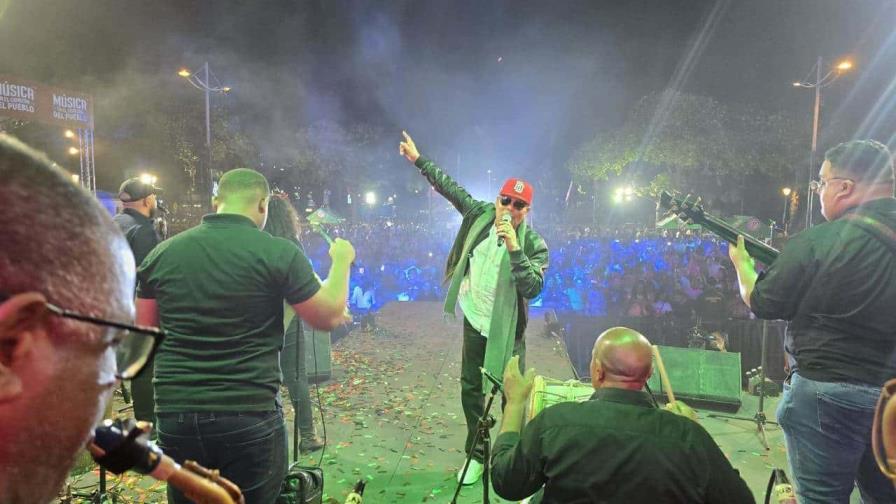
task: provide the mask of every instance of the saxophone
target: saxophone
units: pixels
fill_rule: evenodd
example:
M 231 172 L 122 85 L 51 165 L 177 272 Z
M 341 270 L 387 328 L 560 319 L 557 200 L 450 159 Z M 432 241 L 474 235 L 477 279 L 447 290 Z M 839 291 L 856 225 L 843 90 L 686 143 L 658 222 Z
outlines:
M 245 504 L 241 490 L 233 483 L 220 475 L 219 471 L 206 468 L 193 461 L 185 461 L 182 466 L 165 454 L 153 443 L 149 440 L 152 424 L 131 419 L 122 420 L 106 420 L 94 430 L 94 437 L 87 443 L 87 448 L 96 462 L 111 472 L 117 474 L 130 470 L 149 475 L 158 480 L 165 481 L 179 490 L 188 498 L 198 504 Z

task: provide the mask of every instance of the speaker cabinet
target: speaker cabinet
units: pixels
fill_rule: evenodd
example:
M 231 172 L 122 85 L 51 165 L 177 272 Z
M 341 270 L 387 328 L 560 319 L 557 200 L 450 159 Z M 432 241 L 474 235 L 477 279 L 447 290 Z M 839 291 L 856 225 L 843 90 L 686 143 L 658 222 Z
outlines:
M 309 383 L 320 383 L 329 380 L 332 374 L 331 357 L 331 336 L 329 331 L 325 331 L 315 330 L 303 322 L 305 342 L 305 353 L 306 373 Z

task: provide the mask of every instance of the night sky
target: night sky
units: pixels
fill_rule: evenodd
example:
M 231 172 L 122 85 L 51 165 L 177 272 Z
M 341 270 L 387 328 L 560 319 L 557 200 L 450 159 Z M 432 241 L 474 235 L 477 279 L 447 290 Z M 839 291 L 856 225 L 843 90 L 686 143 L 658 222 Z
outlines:
M 0 0 L 0 73 L 87 91 L 97 98 L 97 139 L 126 138 L 129 130 L 117 121 L 148 95 L 202 98 L 175 74 L 181 66 L 195 68 L 208 60 L 217 79 L 234 89 L 227 97 L 216 97 L 235 123 L 261 146 L 262 159 L 276 159 L 288 152 L 297 129 L 324 119 L 345 126 L 364 122 L 394 133 L 396 146 L 402 127 L 413 133 L 422 151 L 455 167 L 460 178 L 473 184 L 487 165 L 500 178 L 511 175 L 547 176 L 563 187 L 570 178 L 563 166 L 573 151 L 600 132 L 619 126 L 638 98 L 668 88 L 711 96 L 721 102 L 795 114 L 810 129 L 812 91 L 792 88 L 791 83 L 807 76 L 819 55 L 830 61 L 848 55 L 856 61 L 856 70 L 825 90 L 824 128 L 823 145 L 845 140 L 844 135 L 871 136 L 893 145 L 894 115 L 884 113 L 893 104 L 896 79 L 896 2 L 884 0 L 704 1 L 691 0 L 561 1 L 395 1 L 391 2 L 293 1 L 236 2 L 87 0 L 72 2 L 41 0 Z M 99 155 L 100 183 L 118 180 L 128 167 L 114 166 Z M 387 169 L 402 162 L 396 155 Z

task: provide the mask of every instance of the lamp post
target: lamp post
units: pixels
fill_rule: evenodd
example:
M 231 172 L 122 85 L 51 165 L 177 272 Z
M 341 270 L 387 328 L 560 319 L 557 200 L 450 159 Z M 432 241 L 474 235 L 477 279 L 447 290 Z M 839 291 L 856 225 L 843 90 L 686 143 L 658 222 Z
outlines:
M 813 125 L 809 167 L 807 183 L 807 203 L 806 226 L 807 230 L 812 224 L 813 204 L 814 202 L 811 189 L 808 189 L 808 184 L 814 177 L 814 173 L 816 169 L 817 143 L 820 116 L 821 100 L 821 90 L 830 85 L 845 72 L 851 69 L 853 65 L 851 61 L 847 60 L 843 60 L 830 68 L 826 74 L 822 75 L 824 64 L 822 57 L 819 56 L 815 65 L 816 73 L 816 78 L 815 82 L 798 81 L 793 83 L 794 87 L 815 89 L 813 117 Z
M 210 94 L 213 92 L 223 94 L 230 92 L 231 88 L 226 86 L 210 86 L 210 72 L 208 62 L 205 62 L 202 68 L 202 77 L 192 72 L 188 69 L 184 68 L 179 71 L 178 75 L 184 78 L 194 87 L 204 92 L 205 98 L 205 113 L 207 164 L 206 169 L 201 172 L 200 185 L 200 190 L 205 194 L 204 203 L 206 206 L 210 204 L 210 200 L 212 184 L 212 161 L 211 144 L 210 121 Z
M 781 189 L 784 196 L 784 208 L 781 222 L 783 226 L 784 230 L 784 235 L 787 236 L 788 227 L 787 214 L 789 202 L 789 198 L 792 191 L 790 187 L 785 187 Z

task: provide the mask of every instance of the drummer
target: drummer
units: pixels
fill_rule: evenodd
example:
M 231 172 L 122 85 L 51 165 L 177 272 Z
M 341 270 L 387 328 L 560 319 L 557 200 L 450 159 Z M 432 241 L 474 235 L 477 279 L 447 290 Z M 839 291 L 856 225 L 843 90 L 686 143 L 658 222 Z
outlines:
M 514 356 L 504 373 L 504 394 L 507 401 L 499 434 L 493 449 L 491 477 L 495 492 L 506 500 L 522 500 L 543 488 L 543 503 L 611 501 L 615 502 L 754 503 L 753 494 L 707 432 L 697 423 L 686 417 L 690 410 L 679 402 L 677 414 L 657 408 L 643 389 L 652 372 L 651 344 L 644 336 L 629 328 L 614 327 L 600 335 L 594 345 L 590 367 L 592 387 L 596 390 L 589 401 L 560 403 L 545 409 L 523 428 L 524 409 L 534 378 L 533 368 L 521 376 Z

